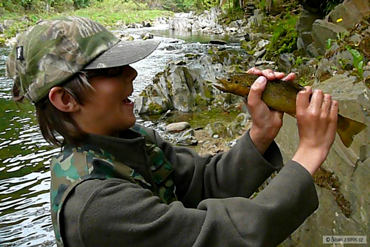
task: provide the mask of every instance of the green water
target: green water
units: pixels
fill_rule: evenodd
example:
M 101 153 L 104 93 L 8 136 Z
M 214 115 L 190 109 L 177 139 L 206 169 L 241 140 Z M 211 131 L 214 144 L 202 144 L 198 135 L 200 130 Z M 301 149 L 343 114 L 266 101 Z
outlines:
M 5 63 L 9 49 L 0 49 L 0 246 L 52 246 L 54 245 L 50 214 L 49 213 L 49 188 L 50 184 L 49 165 L 48 159 L 58 151 L 51 148 L 43 139 L 38 129 L 33 111 L 33 106 L 28 104 L 17 105 L 12 101 L 10 96 L 12 81 L 5 78 Z

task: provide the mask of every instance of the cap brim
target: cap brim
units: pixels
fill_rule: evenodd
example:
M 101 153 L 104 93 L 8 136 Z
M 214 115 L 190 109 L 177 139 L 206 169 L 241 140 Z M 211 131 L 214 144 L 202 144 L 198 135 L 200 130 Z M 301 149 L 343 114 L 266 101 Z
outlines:
M 148 40 L 144 41 L 121 41 L 119 42 L 108 50 L 103 53 L 96 58 L 83 69 L 85 70 L 90 70 L 95 69 L 116 67 L 131 64 L 143 59 L 152 53 L 159 45 L 160 41 Z

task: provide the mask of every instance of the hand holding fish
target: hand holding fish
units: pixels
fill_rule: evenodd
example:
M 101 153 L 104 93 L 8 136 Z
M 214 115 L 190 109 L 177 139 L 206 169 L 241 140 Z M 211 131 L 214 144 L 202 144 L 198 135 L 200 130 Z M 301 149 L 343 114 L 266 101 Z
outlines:
M 252 140 L 258 151 L 262 154 L 265 152 L 275 138 L 279 131 L 282 125 L 283 112 L 277 111 L 270 108 L 263 102 L 261 98 L 264 90 L 266 88 L 267 80 L 283 79 L 285 73 L 278 72 L 274 72 L 271 70 L 260 70 L 256 68 L 253 68 L 248 71 L 248 73 L 260 76 L 254 83 L 251 87 L 250 92 L 248 97 L 248 101 L 245 100 L 245 102 L 251 115 L 252 121 L 252 126 L 250 131 L 250 135 Z M 293 81 L 295 79 L 295 75 L 291 73 L 284 79 Z
M 285 112 L 294 117 L 296 114 L 296 102 L 297 94 L 305 89 L 297 83 L 287 79 L 284 81 L 277 78 L 273 80 L 268 79 L 268 83 L 264 87 L 264 88 L 261 98 L 264 103 L 271 109 L 282 112 Z M 259 76 L 254 73 L 239 73 L 221 78 L 216 78 L 217 81 L 214 86 L 224 92 L 232 93 L 244 97 L 250 94 L 252 84 Z M 343 116 L 338 114 L 337 128 L 336 130 L 341 140 L 346 147 L 350 147 L 353 141 L 355 135 L 356 135 L 366 128 L 365 124 Z
M 297 96 L 296 109 L 296 116 L 299 134 L 299 146 L 292 160 L 300 164 L 304 167 L 313 175 L 325 160 L 334 141 L 337 127 L 338 113 L 338 105 L 337 101 L 333 100 L 329 94 L 325 94 L 320 90 L 315 90 L 312 94 L 312 90 L 310 87 L 306 87 L 306 89 L 299 92 Z

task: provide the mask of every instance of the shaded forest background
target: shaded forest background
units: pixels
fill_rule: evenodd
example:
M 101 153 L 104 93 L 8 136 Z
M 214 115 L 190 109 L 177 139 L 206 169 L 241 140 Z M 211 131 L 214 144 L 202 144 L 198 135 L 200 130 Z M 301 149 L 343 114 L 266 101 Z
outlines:
M 325 1 L 315 0 L 308 1 L 304 0 L 259 0 L 261 1 L 253 0 L 135 0 L 137 1 L 131 0 L 1 0 L 0 2 L 1 12 L 8 11 L 16 12 L 23 11 L 41 12 L 62 11 L 74 9 L 75 10 L 93 5 L 97 2 L 110 4 L 110 3 L 114 2 L 118 4 L 126 3 L 138 8 L 167 10 L 176 12 L 183 11 L 202 11 L 217 6 L 225 6 L 230 9 L 243 9 L 244 6 L 249 3 L 254 3 L 267 11 L 273 11 L 275 8 L 288 3 L 292 4 L 296 3 L 305 4 L 309 6 L 319 6 L 323 11 L 328 12 L 344 0 L 329 0 Z

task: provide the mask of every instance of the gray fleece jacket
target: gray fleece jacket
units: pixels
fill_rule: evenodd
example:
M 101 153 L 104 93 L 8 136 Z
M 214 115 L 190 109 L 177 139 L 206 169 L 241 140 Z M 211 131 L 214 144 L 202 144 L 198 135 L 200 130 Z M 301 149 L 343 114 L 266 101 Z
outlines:
M 276 246 L 289 236 L 318 206 L 318 200 L 312 176 L 299 164 L 289 160 L 283 167 L 281 153 L 274 142 L 262 156 L 255 148 L 247 132 L 230 151 L 212 156 L 200 156 L 191 149 L 180 147 L 174 147 L 164 140 L 154 130 L 146 129 L 152 138 L 161 149 L 174 168 L 173 178 L 179 200 L 168 205 L 162 203 L 148 190 L 122 179 L 88 180 L 75 187 L 65 202 L 61 216 L 61 230 L 66 246 L 122 246 L 145 247 L 209 247 Z M 109 152 L 118 160 L 136 170 L 148 181 L 152 181 L 150 166 L 145 159 L 143 138 L 135 131 L 129 130 L 121 133 L 120 138 L 90 135 L 86 143 L 97 146 Z M 266 179 L 276 170 L 281 170 L 267 187 L 252 200 L 248 199 Z

